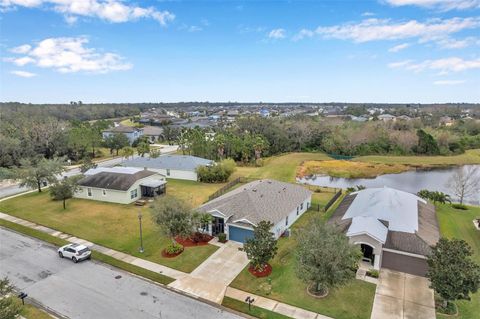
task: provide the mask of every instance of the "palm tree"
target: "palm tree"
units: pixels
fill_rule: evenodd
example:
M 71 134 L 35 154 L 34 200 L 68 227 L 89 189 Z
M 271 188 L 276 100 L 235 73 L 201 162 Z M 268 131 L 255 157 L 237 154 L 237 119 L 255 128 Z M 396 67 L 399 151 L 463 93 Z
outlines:
M 257 162 L 257 160 L 261 158 L 261 155 L 264 150 L 268 147 L 268 142 L 260 135 L 258 135 L 254 137 L 253 146 L 255 154 L 255 162 Z

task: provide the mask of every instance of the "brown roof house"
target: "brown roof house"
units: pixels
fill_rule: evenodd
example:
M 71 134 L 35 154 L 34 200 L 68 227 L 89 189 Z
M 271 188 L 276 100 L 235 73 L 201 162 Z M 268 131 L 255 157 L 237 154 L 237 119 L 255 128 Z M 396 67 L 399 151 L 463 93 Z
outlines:
M 436 244 L 440 237 L 438 223 L 434 206 L 414 194 L 391 188 L 386 187 L 382 188 L 371 188 L 352 193 L 345 197 L 328 222 L 333 224 L 345 232 L 352 242 L 361 246 L 364 260 L 370 262 L 375 270 L 383 267 L 416 275 L 424 276 L 427 270 L 426 256 L 431 252 L 431 246 Z
M 165 193 L 166 185 L 166 177 L 160 174 L 144 169 L 129 167 L 114 167 L 112 168 L 101 167 L 88 170 L 85 174 L 85 177 L 78 182 L 79 188 L 73 197 L 124 204 L 129 204 L 143 197 L 154 197 Z
M 206 203 L 198 208 L 199 211 L 210 213 L 214 219 L 207 229 L 210 234 L 215 236 L 224 232 L 229 240 L 244 243 L 246 239 L 253 237 L 253 227 L 257 225 L 260 221 L 270 221 L 274 225 L 270 231 L 278 238 L 310 207 L 311 203 L 312 192 L 301 186 L 268 179 L 251 182 Z

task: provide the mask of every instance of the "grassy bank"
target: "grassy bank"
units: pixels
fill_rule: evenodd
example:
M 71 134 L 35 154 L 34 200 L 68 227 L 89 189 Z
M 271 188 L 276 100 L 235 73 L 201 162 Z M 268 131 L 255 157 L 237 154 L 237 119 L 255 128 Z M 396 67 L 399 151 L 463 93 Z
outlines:
M 372 178 L 384 174 L 401 173 L 412 168 L 403 164 L 378 164 L 340 160 L 327 160 L 325 161 L 306 161 L 299 167 L 297 175 L 301 177 L 315 174 L 328 175 L 333 177 L 352 178 Z
M 480 232 L 473 225 L 473 219 L 480 217 L 480 206 L 469 206 L 467 211 L 453 209 L 450 205 L 437 205 L 437 214 L 440 226 L 441 235 L 450 238 L 457 238 L 465 240 L 472 248 L 474 253 L 473 259 L 480 265 Z M 480 292 L 478 292 L 472 296 L 471 301 L 456 301 L 459 311 L 459 315 L 455 318 L 468 319 L 472 319 L 477 318 L 480 310 Z M 438 314 L 437 317 L 442 318 L 452 318 L 449 316 L 445 316 Z
M 480 149 L 476 149 L 472 150 L 467 150 L 464 154 L 449 156 L 373 156 L 362 156 L 354 158 L 353 161 L 384 164 L 402 164 L 414 167 L 424 167 L 428 168 L 435 167 L 443 167 L 453 165 L 480 164 Z
M 114 258 L 96 251 L 92 251 L 92 259 L 102 262 L 123 270 L 154 281 L 161 284 L 167 285 L 175 280 L 167 276 L 138 267 L 116 259 Z M 23 234 L 46 242 L 58 247 L 68 244 L 69 242 L 63 239 L 49 235 L 38 230 L 32 229 L 28 227 L 10 222 L 2 219 L 0 219 L 0 226 L 4 227 Z
M 258 307 L 252 305 L 250 311 L 248 305 L 244 302 L 228 297 L 224 297 L 223 302 L 222 300 L 222 305 L 228 308 L 244 313 L 257 318 L 268 319 L 289 319 L 290 317 L 285 316 L 265 309 Z

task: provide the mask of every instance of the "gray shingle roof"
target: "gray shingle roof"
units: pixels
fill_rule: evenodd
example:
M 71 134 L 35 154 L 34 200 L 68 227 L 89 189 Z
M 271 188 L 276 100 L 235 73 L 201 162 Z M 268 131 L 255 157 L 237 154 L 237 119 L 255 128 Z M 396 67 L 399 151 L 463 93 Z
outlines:
M 137 181 L 152 175 L 154 175 L 157 173 L 147 170 L 143 170 L 133 174 L 129 174 L 106 172 L 102 172 L 82 178 L 78 183 L 81 186 L 100 188 L 107 189 L 126 191 Z
M 211 165 L 213 161 L 206 159 L 193 156 L 183 155 L 164 155 L 157 158 L 153 158 L 141 157 L 125 161 L 122 164 L 122 166 L 129 167 L 139 167 L 143 168 L 145 167 L 153 169 L 167 169 L 189 171 L 195 171 L 198 166 L 204 166 Z
M 103 132 L 122 133 L 132 133 L 136 131 L 140 131 L 143 130 L 135 127 L 120 125 L 118 126 L 104 130 Z
M 255 181 L 242 186 L 211 201 L 199 207 L 199 210 L 205 212 L 216 210 L 227 216 L 231 216 L 228 220 L 229 223 L 244 219 L 256 224 L 263 220 L 270 221 L 275 224 L 279 222 L 295 209 L 308 198 L 312 195 L 312 192 L 301 186 L 267 179 Z

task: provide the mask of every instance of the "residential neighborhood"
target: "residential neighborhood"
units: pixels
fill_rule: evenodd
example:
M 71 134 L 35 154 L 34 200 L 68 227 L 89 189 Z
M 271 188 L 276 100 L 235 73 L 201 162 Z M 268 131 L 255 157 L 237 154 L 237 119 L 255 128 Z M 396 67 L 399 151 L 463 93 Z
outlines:
M 480 4 L 478 0 L 250 1 L 0 0 L 0 309 L 0 319 L 247 319 L 480 319 L 480 58 L 479 54 Z

